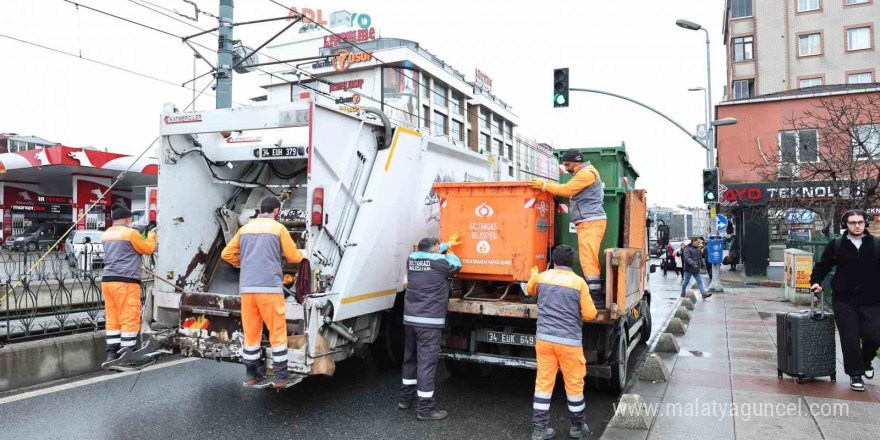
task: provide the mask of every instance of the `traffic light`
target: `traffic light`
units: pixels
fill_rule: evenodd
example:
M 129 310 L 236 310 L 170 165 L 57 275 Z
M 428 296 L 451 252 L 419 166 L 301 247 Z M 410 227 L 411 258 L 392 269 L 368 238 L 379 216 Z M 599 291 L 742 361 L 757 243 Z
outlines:
M 554 95 L 553 102 L 554 108 L 563 107 L 568 107 L 569 91 L 569 68 L 560 68 L 554 70 Z
M 718 195 L 719 179 L 718 168 L 703 169 L 703 195 L 704 203 L 709 204 L 714 204 L 719 203 L 719 193 Z

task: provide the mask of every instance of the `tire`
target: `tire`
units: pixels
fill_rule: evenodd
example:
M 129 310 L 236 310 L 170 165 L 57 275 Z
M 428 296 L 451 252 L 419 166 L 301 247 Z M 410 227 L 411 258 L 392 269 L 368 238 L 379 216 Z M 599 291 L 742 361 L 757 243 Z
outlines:
M 403 306 L 404 292 L 399 292 L 395 301 L 394 307 L 387 313 L 382 314 L 382 321 L 380 325 L 379 335 L 377 339 L 369 346 L 371 354 L 381 368 L 394 368 L 402 365 L 404 349 Z
M 469 362 L 465 362 L 446 359 L 444 363 L 447 370 L 452 376 L 464 378 L 478 378 L 483 376 L 480 364 Z
M 26 250 L 32 252 L 37 250 L 38 248 L 38 246 L 36 242 L 28 242 L 26 245 Z
M 643 322 L 640 332 L 640 341 L 644 343 L 648 342 L 650 338 L 652 329 L 652 317 L 650 309 L 650 303 L 646 297 L 642 301 L 642 305 L 640 309 Z
M 608 380 L 610 392 L 616 396 L 621 394 L 626 385 L 627 379 L 627 364 L 626 360 L 627 352 L 627 343 L 624 326 L 620 325 L 614 333 L 614 346 L 609 362 L 611 365 L 611 378 Z

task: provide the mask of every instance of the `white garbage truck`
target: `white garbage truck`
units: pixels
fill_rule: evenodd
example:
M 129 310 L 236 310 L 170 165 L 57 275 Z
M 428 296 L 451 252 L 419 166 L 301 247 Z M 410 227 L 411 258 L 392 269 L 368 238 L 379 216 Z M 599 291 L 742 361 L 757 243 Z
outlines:
M 160 121 L 158 227 L 159 241 L 155 283 L 146 295 L 143 332 L 161 347 L 188 356 L 234 362 L 240 362 L 242 339 L 238 271 L 219 258 L 222 250 L 240 227 L 255 217 L 260 199 L 273 194 L 283 201 L 280 218 L 308 262 L 283 266 L 284 273 L 298 277 L 286 292 L 288 335 L 305 343 L 289 348 L 289 371 L 300 381 L 321 357 L 343 360 L 370 348 L 377 358 L 392 362 L 399 359 L 402 298 L 406 285 L 406 260 L 419 238 L 438 235 L 440 200 L 431 188 L 436 181 L 490 181 L 495 176 L 492 159 L 446 141 L 390 122 L 380 109 L 367 108 L 354 112 L 343 111 L 337 104 L 312 98 L 291 103 L 182 113 L 170 104 L 165 105 Z

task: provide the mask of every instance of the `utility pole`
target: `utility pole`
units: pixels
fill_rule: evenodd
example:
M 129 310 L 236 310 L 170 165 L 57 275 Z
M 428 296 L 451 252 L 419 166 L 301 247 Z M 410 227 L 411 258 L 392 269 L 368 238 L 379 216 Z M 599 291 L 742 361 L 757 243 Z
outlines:
M 218 45 L 218 55 L 216 79 L 216 109 L 230 108 L 232 104 L 232 79 L 233 55 L 233 18 L 234 0 L 220 0 L 219 12 Z

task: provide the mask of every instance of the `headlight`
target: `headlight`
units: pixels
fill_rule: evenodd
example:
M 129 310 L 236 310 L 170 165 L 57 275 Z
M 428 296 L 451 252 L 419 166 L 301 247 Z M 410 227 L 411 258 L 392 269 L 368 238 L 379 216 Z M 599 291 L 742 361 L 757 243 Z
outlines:
M 24 237 L 19 237 L 15 239 L 15 242 L 23 242 L 25 240 Z

